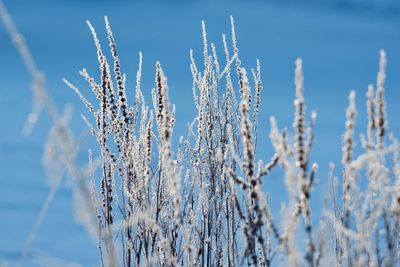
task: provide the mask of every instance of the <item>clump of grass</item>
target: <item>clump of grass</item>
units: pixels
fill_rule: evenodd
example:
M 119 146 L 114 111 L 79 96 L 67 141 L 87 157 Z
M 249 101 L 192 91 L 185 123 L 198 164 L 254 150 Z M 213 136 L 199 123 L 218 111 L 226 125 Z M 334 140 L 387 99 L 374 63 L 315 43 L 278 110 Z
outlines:
M 98 81 L 84 69 L 80 73 L 96 96 L 98 104 L 91 104 L 78 89 L 66 80 L 67 85 L 75 91 L 93 117 L 85 120 L 99 144 L 100 168 L 99 174 L 91 167 L 91 203 L 97 219 L 98 246 L 102 265 L 119 266 L 178 266 L 240 266 L 245 264 L 257 266 L 325 266 L 329 264 L 340 266 L 395 266 L 398 262 L 400 196 L 397 191 L 400 187 L 399 176 L 400 170 L 398 141 L 391 135 L 388 139 L 384 95 L 384 86 L 386 59 L 382 50 L 376 91 L 370 85 L 367 96 L 368 123 L 366 137 L 362 137 L 363 151 L 359 156 L 354 154 L 356 115 L 355 92 L 350 93 L 343 139 L 343 178 L 342 203 L 338 203 L 339 195 L 335 187 L 331 187 L 332 207 L 326 207 L 318 225 L 314 224 L 311 196 L 318 165 L 310 160 L 314 137 L 313 128 L 316 122 L 316 112 L 312 111 L 308 121 L 304 94 L 302 60 L 298 58 L 295 63 L 295 91 L 293 132 L 279 130 L 275 118 L 271 117 L 270 139 L 274 149 L 268 162 L 256 161 L 257 131 L 262 86 L 260 61 L 256 60 L 256 69 L 252 71 L 252 82 L 240 59 L 233 19 L 231 18 L 233 54 L 228 47 L 226 36 L 222 38 L 225 56 L 223 60 L 218 57 L 215 45 L 208 43 L 205 25 L 202 21 L 203 41 L 203 61 L 201 67 L 197 65 L 191 50 L 191 70 L 193 78 L 193 95 L 198 114 L 189 127 L 187 136 L 179 138 L 178 144 L 174 145 L 175 106 L 169 103 L 167 78 L 159 62 L 155 63 L 155 83 L 150 106 L 145 101 L 141 86 L 142 56 L 140 52 L 135 94 L 127 93 L 125 74 L 122 72 L 116 43 L 109 22 L 105 17 L 106 28 L 112 60 L 106 59 L 93 26 L 88 22 L 96 46 L 100 72 Z M 273 168 L 283 168 L 285 187 L 289 196 L 279 220 L 273 219 L 269 207 L 269 196 L 262 184 Z M 298 248 L 300 226 L 305 228 L 305 249 Z M 94 165 L 91 153 L 89 163 Z M 128 99 L 127 95 L 134 95 L 134 99 Z

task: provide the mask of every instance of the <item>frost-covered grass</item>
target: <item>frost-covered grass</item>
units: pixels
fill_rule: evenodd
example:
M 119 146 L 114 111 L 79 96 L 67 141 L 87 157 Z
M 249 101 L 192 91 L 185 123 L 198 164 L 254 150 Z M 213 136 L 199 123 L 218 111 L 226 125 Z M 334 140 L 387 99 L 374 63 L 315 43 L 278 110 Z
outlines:
M 261 65 L 258 61 L 254 69 L 246 69 L 240 58 L 233 21 L 231 17 L 231 41 L 224 34 L 222 40 L 224 51 L 218 57 L 215 45 L 207 40 L 206 28 L 203 22 L 203 62 L 198 65 L 191 51 L 191 68 L 193 79 L 193 102 L 199 113 L 189 126 L 187 135 L 174 140 L 175 108 L 169 101 L 167 79 L 159 61 L 155 67 L 155 83 L 152 93 L 152 103 L 147 105 L 141 85 L 142 57 L 140 53 L 134 94 L 126 89 L 126 76 L 122 72 L 116 44 L 109 22 L 105 19 L 112 60 L 106 58 L 93 26 L 88 22 L 97 50 L 100 73 L 98 81 L 84 69 L 80 72 L 97 98 L 97 103 L 90 103 L 83 92 L 66 80 L 66 84 L 76 92 L 87 108 L 91 117 L 82 116 L 99 145 L 99 156 L 89 151 L 89 171 L 90 183 L 80 192 L 82 211 L 88 231 L 97 234 L 101 265 L 118 266 L 158 265 L 163 266 L 240 266 L 246 264 L 260 266 L 396 266 L 399 262 L 400 163 L 398 141 L 394 135 L 388 133 L 385 109 L 384 88 L 386 62 L 385 51 L 381 51 L 376 86 L 370 85 L 367 94 L 368 123 L 365 135 L 361 136 L 362 151 L 354 152 L 356 119 L 355 92 L 350 92 L 344 125 L 342 165 L 338 169 L 342 177 L 336 179 L 332 165 L 329 191 L 321 218 L 312 218 L 315 211 L 310 204 L 318 165 L 310 159 L 314 137 L 313 129 L 317 116 L 315 111 L 307 112 L 303 84 L 302 59 L 296 59 L 294 84 L 295 90 L 293 128 L 280 130 L 274 117 L 270 118 L 270 140 L 274 150 L 269 152 L 271 158 L 264 161 L 256 158 L 257 139 L 259 108 L 263 102 L 260 95 L 262 89 Z M 282 186 L 286 187 L 288 198 L 282 205 L 280 218 L 272 218 L 269 200 L 274 193 L 261 186 L 274 167 L 283 169 Z
M 318 180 L 325 180 L 326 173 L 316 173 L 318 166 L 310 158 L 311 151 L 321 150 L 321 142 L 312 150 L 316 112 L 305 112 L 302 66 L 302 60 L 295 61 L 295 101 L 293 131 L 278 125 L 275 119 L 271 118 L 271 143 L 275 150 L 265 148 L 257 137 L 258 119 L 267 117 L 260 109 L 270 99 L 262 99 L 261 64 L 256 63 L 254 71 L 243 66 L 234 35 L 223 42 L 226 51 L 218 51 L 208 43 L 204 25 L 204 46 L 203 61 L 199 64 L 193 63 L 200 53 L 192 52 L 193 95 L 198 114 L 184 138 L 176 137 L 174 105 L 168 104 L 177 100 L 168 96 L 167 82 L 160 64 L 156 64 L 153 103 L 146 104 L 144 100 L 150 89 L 141 87 L 140 70 L 135 91 L 125 85 L 125 78 L 120 69 L 111 30 L 107 27 L 113 57 L 106 60 L 107 49 L 99 54 L 100 75 L 82 70 L 81 74 L 88 82 L 98 101 L 91 104 L 83 97 L 89 95 L 89 89 L 81 87 L 83 95 L 79 95 L 89 109 L 84 118 L 99 144 L 89 155 L 89 167 L 83 169 L 77 164 L 78 142 L 68 125 L 70 110 L 62 114 L 46 92 L 43 78 L 30 57 L 22 39 L 14 38 L 31 72 L 37 105 L 27 121 L 34 123 L 41 107 L 49 114 L 54 124 L 46 145 L 45 163 L 52 181 L 50 192 L 26 245 L 22 258 L 29 257 L 30 248 L 53 197 L 66 173 L 73 179 L 76 201 L 75 212 L 90 234 L 98 238 L 101 263 L 105 265 L 150 265 L 243 265 L 247 263 L 274 266 L 334 265 L 345 266 L 396 266 L 398 262 L 398 205 L 397 201 L 398 151 L 396 139 L 388 133 L 383 94 L 385 55 L 381 53 L 381 64 L 376 86 L 370 86 L 366 94 L 368 117 L 365 134 L 361 139 L 354 137 L 357 127 L 356 119 L 355 92 L 349 94 L 349 106 L 343 127 L 343 165 L 331 170 L 329 194 L 323 211 L 317 210 L 315 203 L 318 198 L 313 187 Z M 280 217 L 273 214 L 271 206 L 277 206 L 277 191 L 265 186 L 270 179 L 280 180 L 288 195 Z M 257 162 L 259 154 L 267 155 L 265 164 Z M 55 260 L 50 265 L 68 264 Z M 182 113 L 181 104 L 177 101 L 177 110 Z M 130 82 L 136 77 L 127 77 Z M 318 163 L 325 164 L 318 157 Z M 333 176 L 342 173 L 339 178 Z

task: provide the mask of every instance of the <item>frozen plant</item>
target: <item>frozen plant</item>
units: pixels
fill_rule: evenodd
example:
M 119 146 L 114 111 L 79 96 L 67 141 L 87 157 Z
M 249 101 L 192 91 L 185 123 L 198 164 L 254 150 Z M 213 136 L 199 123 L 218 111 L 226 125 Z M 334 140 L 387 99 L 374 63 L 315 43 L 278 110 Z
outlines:
M 186 137 L 180 137 L 174 146 L 175 106 L 169 103 L 167 78 L 159 61 L 155 65 L 155 84 L 152 93 L 152 104 L 147 106 L 141 87 L 142 57 L 140 53 L 134 94 L 127 91 L 125 75 L 122 71 L 116 44 L 109 22 L 105 17 L 106 28 L 112 59 L 105 57 L 94 27 L 88 22 L 96 46 L 100 73 L 98 80 L 84 68 L 80 73 L 96 96 L 97 104 L 92 104 L 79 89 L 66 80 L 66 84 L 76 92 L 93 118 L 83 117 L 99 145 L 100 168 L 96 172 L 92 152 L 89 156 L 92 212 L 96 215 L 99 254 L 102 265 L 113 266 L 241 266 L 245 264 L 253 266 L 325 266 L 333 264 L 337 266 L 394 266 L 399 263 L 400 164 L 398 142 L 393 135 L 388 135 L 384 95 L 386 57 L 382 50 L 376 90 L 370 85 L 367 94 L 368 122 L 366 136 L 360 137 L 364 151 L 358 156 L 354 154 L 356 117 L 355 92 L 350 93 L 343 138 L 342 157 L 343 173 L 342 190 L 336 190 L 333 166 L 330 175 L 330 194 L 332 206 L 326 206 L 321 218 L 313 218 L 314 211 L 311 204 L 311 196 L 319 165 L 310 159 L 314 137 L 313 128 L 316 122 L 316 112 L 312 111 L 308 121 L 304 93 L 302 59 L 295 60 L 295 92 L 293 132 L 279 129 L 275 118 L 271 117 L 270 139 L 274 150 L 268 152 L 271 156 L 267 163 L 256 159 L 258 121 L 262 87 L 260 62 L 256 60 L 256 69 L 251 69 L 252 79 L 240 58 L 233 18 L 231 22 L 233 52 L 229 48 L 226 36 L 222 35 L 224 59 L 219 58 L 214 44 L 208 42 L 205 23 L 202 21 L 203 47 L 203 61 L 201 65 L 196 64 L 194 52 L 190 53 L 194 103 L 197 110 L 197 116 L 190 125 Z M 288 194 L 287 202 L 283 205 L 281 217 L 274 219 L 269 208 L 270 194 L 262 181 L 271 174 L 271 169 L 281 167 L 284 173 L 283 181 Z M 298 247 L 299 242 L 305 245 L 303 249 Z M 128 99 L 128 95 L 135 95 L 133 99 Z

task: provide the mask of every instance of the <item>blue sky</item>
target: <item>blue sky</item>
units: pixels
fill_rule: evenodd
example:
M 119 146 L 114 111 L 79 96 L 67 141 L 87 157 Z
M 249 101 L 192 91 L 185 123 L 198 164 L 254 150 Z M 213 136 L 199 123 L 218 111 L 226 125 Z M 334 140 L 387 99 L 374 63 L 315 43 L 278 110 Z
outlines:
M 230 33 L 229 14 L 235 17 L 239 48 L 244 65 L 248 68 L 254 67 L 257 58 L 261 59 L 263 86 L 259 131 L 258 156 L 267 161 L 273 153 L 268 139 L 270 115 L 276 116 L 280 128 L 292 126 L 294 88 L 294 59 L 303 57 L 307 111 L 317 110 L 316 142 L 312 156 L 319 164 L 318 184 L 313 196 L 313 205 L 318 208 L 325 193 L 329 162 L 339 163 L 341 155 L 341 134 L 344 128 L 345 109 L 349 91 L 354 88 L 357 93 L 357 107 L 359 111 L 358 130 L 365 131 L 365 93 L 369 83 L 375 84 L 380 48 L 386 49 L 388 59 L 386 93 L 390 130 L 398 134 L 400 127 L 398 120 L 400 95 L 400 17 L 395 8 L 366 9 L 355 6 L 319 4 L 266 1 L 105 1 L 42 1 L 4 0 L 20 31 L 24 34 L 40 69 L 45 73 L 48 89 L 60 110 L 68 103 L 72 103 L 75 110 L 72 126 L 77 134 L 85 127 L 78 114 L 86 112 L 78 97 L 60 81 L 65 78 L 78 86 L 85 95 L 89 96 L 91 92 L 77 72 L 84 67 L 94 73 L 98 70 L 95 48 L 84 20 L 90 19 L 105 44 L 106 40 L 102 16 L 109 16 L 122 60 L 122 68 L 127 73 L 128 83 L 133 90 L 139 50 L 143 52 L 143 88 L 149 103 L 154 77 L 154 64 L 159 59 L 168 78 L 171 102 L 177 105 L 177 124 L 176 135 L 185 135 L 187 123 L 196 115 L 192 99 L 189 51 L 193 47 L 198 63 L 202 57 L 201 20 L 206 20 L 209 41 L 215 42 L 222 57 L 221 33 Z M 15 263 L 48 191 L 41 161 L 44 143 L 50 127 L 49 118 L 45 115 L 41 117 L 31 136 L 23 137 L 20 133 L 31 107 L 30 80 L 16 51 L 2 25 L 0 31 L 0 70 L 1 76 L 0 119 L 3 123 L 0 133 L 0 216 L 2 220 L 0 230 L 0 257 L 11 264 Z M 34 244 L 27 266 L 43 265 L 43 258 L 50 256 L 87 266 L 95 266 L 97 262 L 96 246 L 80 226 L 74 222 L 69 186 L 67 182 L 57 193 Z M 277 174 L 264 183 L 268 190 L 277 193 L 271 195 L 271 205 L 278 211 L 284 188 L 283 179 Z M 89 139 L 83 146 L 80 164 L 85 165 L 85 148 L 91 144 Z

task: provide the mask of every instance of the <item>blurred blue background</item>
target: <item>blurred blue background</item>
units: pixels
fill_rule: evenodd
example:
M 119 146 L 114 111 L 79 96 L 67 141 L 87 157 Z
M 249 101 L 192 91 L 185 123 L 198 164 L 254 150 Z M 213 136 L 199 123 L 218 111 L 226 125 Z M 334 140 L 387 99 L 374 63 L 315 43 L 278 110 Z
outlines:
M 329 162 L 337 163 L 336 175 L 340 175 L 341 141 L 348 93 L 352 88 L 357 91 L 358 133 L 365 131 L 365 94 L 368 84 L 375 84 L 380 48 L 386 49 L 388 60 L 386 94 L 390 131 L 398 135 L 400 128 L 398 117 L 400 113 L 400 4 L 393 0 L 362 0 L 246 1 L 233 0 L 229 1 L 176 1 L 38 0 L 6 0 L 4 1 L 21 32 L 25 37 L 39 67 L 46 76 L 47 87 L 60 111 L 68 103 L 72 103 L 75 109 L 71 125 L 77 135 L 85 128 L 79 113 L 88 114 L 79 99 L 60 79 L 66 78 L 78 86 L 87 97 L 92 93 L 77 72 L 84 67 L 98 76 L 96 51 L 85 20 L 92 20 L 105 49 L 107 41 L 103 21 L 104 14 L 109 17 L 122 61 L 122 68 L 127 74 L 132 100 L 139 51 L 143 52 L 143 87 L 148 103 L 153 85 L 155 61 L 160 61 L 168 78 L 171 102 L 177 105 L 177 121 L 176 136 L 185 135 L 187 123 L 193 119 L 196 113 L 192 98 L 189 49 L 193 48 L 198 64 L 202 59 L 201 19 L 206 21 L 209 42 L 216 44 L 221 60 L 223 56 L 221 33 L 230 35 L 229 15 L 234 15 L 241 58 L 247 69 L 254 67 L 257 58 L 261 60 L 263 84 L 259 129 L 258 156 L 266 162 L 273 153 L 268 137 L 270 115 L 276 116 L 279 126 L 291 128 L 292 123 L 294 90 L 294 61 L 298 56 L 303 58 L 307 107 L 308 114 L 315 109 L 318 113 L 315 144 L 312 156 L 320 166 L 315 190 L 312 196 L 312 204 L 317 210 L 321 208 L 326 191 Z M 14 266 L 49 190 L 42 164 L 43 147 L 52 123 L 44 113 L 30 136 L 22 136 L 21 131 L 32 106 L 30 79 L 17 52 L 2 24 L 0 30 L 0 224 L 0 264 Z M 27 266 L 60 266 L 67 265 L 98 266 L 97 246 L 82 227 L 75 223 L 70 186 L 66 181 L 55 196 L 28 257 Z M 271 191 L 271 206 L 277 216 L 285 192 L 283 178 L 277 172 L 265 181 L 266 190 Z M 89 137 L 82 146 L 79 165 L 85 166 L 88 146 L 95 145 Z M 318 219 L 317 211 L 313 218 Z

